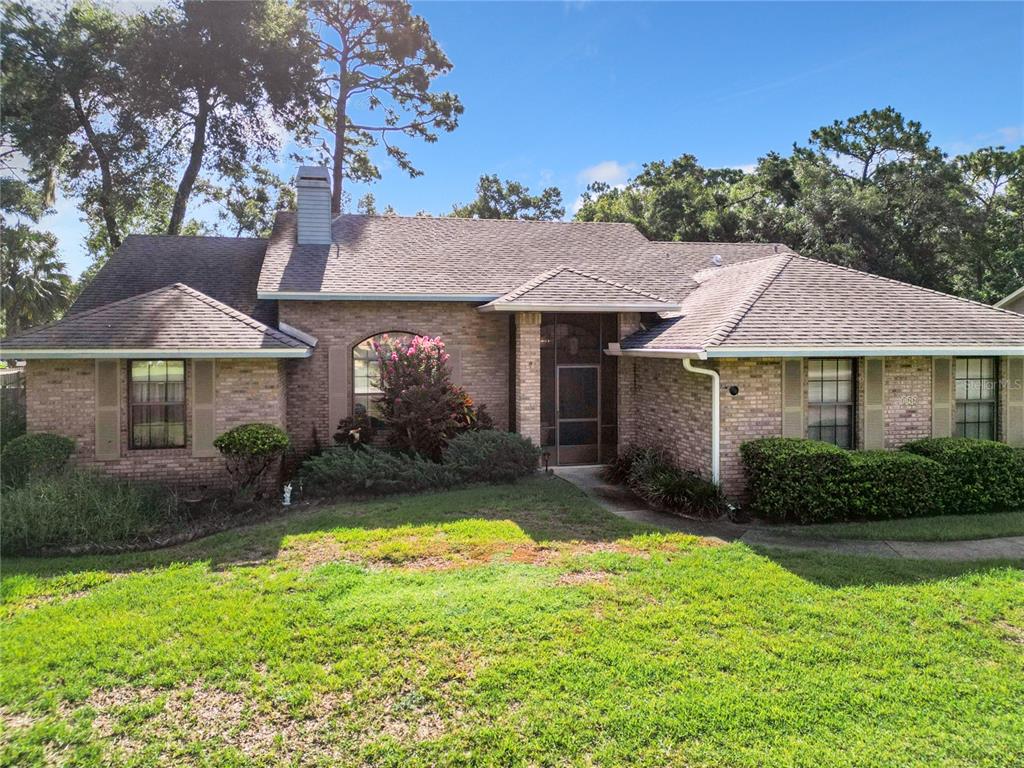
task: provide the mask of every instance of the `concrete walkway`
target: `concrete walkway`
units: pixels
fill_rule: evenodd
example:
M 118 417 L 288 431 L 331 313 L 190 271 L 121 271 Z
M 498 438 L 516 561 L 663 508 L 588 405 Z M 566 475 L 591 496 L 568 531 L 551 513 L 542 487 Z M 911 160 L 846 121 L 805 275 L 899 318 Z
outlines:
M 969 561 L 993 559 L 1024 560 L 1024 536 L 962 541 L 926 542 L 813 538 L 796 535 L 764 525 L 743 525 L 724 520 L 709 521 L 690 519 L 651 510 L 624 487 L 606 484 L 600 477 L 600 466 L 555 467 L 553 473 L 577 486 L 604 508 L 622 518 L 667 530 L 720 540 L 726 542 L 741 541 L 752 546 L 801 550 L 813 550 L 837 554 L 893 558 Z

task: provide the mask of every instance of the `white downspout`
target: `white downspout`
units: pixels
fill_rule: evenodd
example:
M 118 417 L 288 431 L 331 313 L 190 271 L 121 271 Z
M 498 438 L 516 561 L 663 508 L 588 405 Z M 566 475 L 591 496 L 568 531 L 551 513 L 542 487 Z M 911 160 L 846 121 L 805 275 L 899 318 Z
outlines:
M 711 441 L 712 463 L 712 480 L 716 485 L 720 484 L 720 377 L 718 371 L 694 367 L 691 359 L 685 358 L 682 365 L 686 371 L 711 377 L 712 381 L 712 420 Z

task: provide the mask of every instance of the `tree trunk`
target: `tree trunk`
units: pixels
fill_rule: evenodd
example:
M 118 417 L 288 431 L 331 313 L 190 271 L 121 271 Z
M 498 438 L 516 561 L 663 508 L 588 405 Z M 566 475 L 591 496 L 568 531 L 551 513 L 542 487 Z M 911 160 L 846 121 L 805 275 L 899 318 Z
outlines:
M 333 216 L 340 216 L 343 186 L 343 174 L 345 147 L 345 132 L 347 120 L 347 92 L 342 84 L 336 104 L 336 111 L 334 131 L 335 137 L 333 158 L 331 210 Z M 346 62 L 341 62 L 341 66 L 346 66 Z M 344 78 L 344 72 L 342 72 L 342 81 Z
M 101 193 L 99 197 L 99 202 L 108 240 L 113 249 L 119 248 L 122 242 L 116 220 L 113 213 L 113 184 L 109 158 L 84 111 L 79 93 L 75 92 L 71 96 L 75 111 L 79 121 L 96 156 L 101 174 Z
M 188 202 L 203 161 L 206 144 L 206 136 L 210 110 L 208 90 L 201 90 L 199 94 L 198 109 L 194 125 L 194 130 L 189 162 L 178 186 L 167 231 L 167 235 L 179 235 L 185 216 Z

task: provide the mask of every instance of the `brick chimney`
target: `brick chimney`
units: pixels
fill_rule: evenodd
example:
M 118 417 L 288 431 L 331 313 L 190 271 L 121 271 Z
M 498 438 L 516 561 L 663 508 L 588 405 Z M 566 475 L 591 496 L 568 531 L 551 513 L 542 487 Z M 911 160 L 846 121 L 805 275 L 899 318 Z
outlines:
M 297 244 L 328 244 L 332 243 L 331 222 L 331 189 L 328 168 L 315 166 L 301 166 L 298 171 L 295 182 L 297 193 Z

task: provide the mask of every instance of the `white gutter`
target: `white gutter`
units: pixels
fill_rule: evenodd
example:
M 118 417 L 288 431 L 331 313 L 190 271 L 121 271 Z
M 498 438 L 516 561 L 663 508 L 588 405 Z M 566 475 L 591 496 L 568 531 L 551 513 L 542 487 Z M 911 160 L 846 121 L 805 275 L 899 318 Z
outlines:
M 40 359 L 125 359 L 154 358 L 158 359 L 175 358 L 199 359 L 205 358 L 306 358 L 312 355 L 312 348 L 270 350 L 266 349 L 85 349 L 34 349 L 2 348 L 0 352 L 0 358 L 21 360 Z
M 1017 346 L 979 345 L 924 345 L 920 346 L 906 345 L 877 345 L 875 346 L 826 346 L 724 347 L 709 347 L 705 354 L 707 358 L 790 357 L 856 357 L 867 356 L 874 357 L 897 356 L 1024 356 L 1024 345 Z
M 694 359 L 707 359 L 707 353 L 702 349 L 692 348 L 648 349 L 632 349 L 622 350 L 617 344 L 615 352 L 611 350 L 611 345 L 609 345 L 608 354 L 617 356 L 655 358 Z
M 257 291 L 257 299 L 280 300 L 334 301 L 409 301 L 424 302 L 428 301 L 443 302 L 462 302 L 479 303 L 492 301 L 504 294 L 438 294 L 416 293 L 337 293 L 313 291 Z
M 564 303 L 548 304 L 528 304 L 520 302 L 509 302 L 507 303 L 492 303 L 478 308 L 482 312 L 551 312 L 574 313 L 629 312 L 670 312 L 679 310 L 679 305 L 661 303 L 641 304 L 568 304 Z
M 712 468 L 712 482 L 718 485 L 720 481 L 720 377 L 717 371 L 708 369 L 694 367 L 691 359 L 683 358 L 683 366 L 686 371 L 697 374 L 709 376 L 712 380 L 712 425 L 711 436 Z

